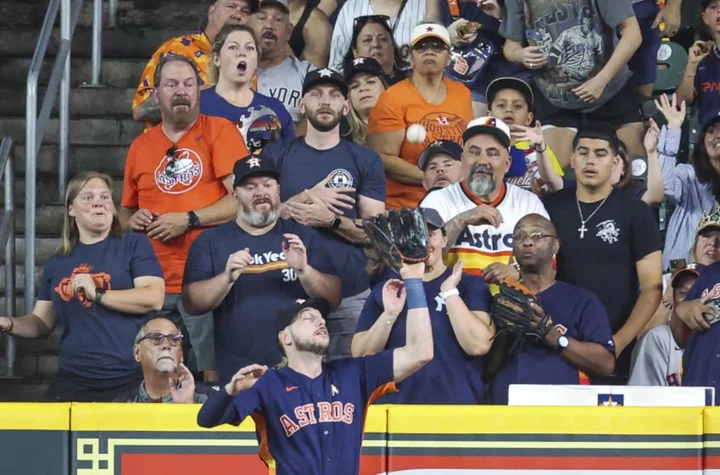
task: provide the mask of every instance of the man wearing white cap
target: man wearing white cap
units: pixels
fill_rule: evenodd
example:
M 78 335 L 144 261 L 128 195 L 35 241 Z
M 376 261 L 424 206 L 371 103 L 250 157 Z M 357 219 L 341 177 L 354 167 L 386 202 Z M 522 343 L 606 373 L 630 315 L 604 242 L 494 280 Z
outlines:
M 370 115 L 368 127 L 368 145 L 382 157 L 387 178 L 387 193 L 386 208 L 416 207 L 425 194 L 423 186 L 423 171 L 417 166 L 419 157 L 425 148 L 437 140 L 449 140 L 460 144 L 462 135 L 473 116 L 470 90 L 462 84 L 444 77 L 444 70 L 450 62 L 450 35 L 443 26 L 435 24 L 420 24 L 414 28 L 410 44 L 413 69 L 411 76 L 386 90 L 380 97 Z M 412 124 L 419 124 L 425 131 L 425 137 L 406 137 L 406 131 Z
M 549 218 L 543 204 L 536 195 L 519 187 L 503 182 L 510 165 L 510 129 L 502 120 L 491 117 L 481 117 L 471 121 L 464 132 L 462 162 L 467 174 L 463 181 L 429 193 L 422 203 L 421 207 L 436 209 L 446 223 L 448 239 L 446 265 L 451 266 L 460 259 L 464 259 L 466 272 L 483 276 L 488 283 L 497 284 L 504 277 L 520 278 L 517 270 L 510 262 L 512 254 L 512 233 L 517 222 L 527 214 L 536 213 Z M 496 284 L 490 286 L 492 293 L 497 290 Z

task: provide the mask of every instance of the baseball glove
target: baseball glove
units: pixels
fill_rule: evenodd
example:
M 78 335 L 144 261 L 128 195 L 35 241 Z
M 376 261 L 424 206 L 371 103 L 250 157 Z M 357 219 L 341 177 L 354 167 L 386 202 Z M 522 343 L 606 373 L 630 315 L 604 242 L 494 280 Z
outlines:
M 388 211 L 386 215 L 380 215 L 363 220 L 363 227 L 373 247 L 385 263 L 398 271 L 404 262 L 415 263 L 424 261 L 428 254 L 428 232 L 426 222 L 421 210 L 404 208 L 398 211 L 394 210 Z
M 491 310 L 492 318 L 497 328 L 496 336 L 502 333 L 508 333 L 513 343 L 510 354 L 529 338 L 541 341 L 553 327 L 552 320 L 548 314 L 543 311 L 536 296 L 524 285 L 512 279 L 506 278 L 501 281 L 500 290 L 493 299 Z M 537 314 L 536 309 L 540 310 L 541 315 Z

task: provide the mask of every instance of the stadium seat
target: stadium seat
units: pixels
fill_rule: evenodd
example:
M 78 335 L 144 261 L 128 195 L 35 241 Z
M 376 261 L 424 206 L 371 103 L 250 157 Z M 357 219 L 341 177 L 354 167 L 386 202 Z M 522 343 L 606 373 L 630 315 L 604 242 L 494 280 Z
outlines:
M 678 44 L 670 41 L 663 41 L 657 53 L 657 77 L 654 86 L 654 94 L 673 93 L 680 83 L 687 63 L 688 55 L 684 48 Z

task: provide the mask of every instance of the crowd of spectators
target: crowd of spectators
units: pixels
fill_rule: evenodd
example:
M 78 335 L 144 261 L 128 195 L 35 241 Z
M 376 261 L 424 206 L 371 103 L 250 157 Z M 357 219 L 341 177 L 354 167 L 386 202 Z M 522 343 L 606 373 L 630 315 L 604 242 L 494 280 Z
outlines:
M 422 207 L 430 235 L 423 282 L 432 328 L 435 358 L 380 402 L 439 404 L 507 404 L 509 384 L 713 385 L 720 402 L 720 366 L 716 364 L 720 307 L 720 0 L 702 0 L 697 8 L 701 21 L 676 90 L 654 95 L 658 49 L 681 28 L 680 0 L 669 0 L 662 10 L 655 0 L 216 0 L 209 5 L 205 27 L 161 44 L 143 71 L 132 106 L 132 118 L 147 125 L 129 148 L 119 209 L 112 201 L 112 179 L 88 170 L 68 183 L 61 247 L 44 268 L 33 313 L 15 318 L 0 317 L 0 331 L 21 338 L 44 338 L 61 325 L 59 370 L 44 399 L 51 401 L 204 402 L 213 384 L 227 384 L 241 367 L 287 365 L 282 348 L 302 344 L 276 328 L 275 316 L 307 299 L 327 301 L 328 360 L 369 355 L 406 345 L 407 307 L 397 285 L 398 274 L 376 258 L 361 221 L 393 209 Z M 503 278 L 520 281 L 535 294 L 555 326 L 543 340 L 517 343 L 494 327 L 491 302 Z M 686 122 L 697 116 L 699 136 L 688 164 L 677 158 L 688 140 Z M 659 206 L 675 208 L 663 236 L 657 217 Z

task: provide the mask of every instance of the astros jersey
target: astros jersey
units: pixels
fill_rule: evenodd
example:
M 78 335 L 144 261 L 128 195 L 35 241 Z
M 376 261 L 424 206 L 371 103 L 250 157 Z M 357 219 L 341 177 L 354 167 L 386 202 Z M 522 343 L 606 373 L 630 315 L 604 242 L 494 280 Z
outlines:
M 236 161 L 249 155 L 238 129 L 229 121 L 223 118 L 200 115 L 195 124 L 177 143 L 172 143 L 165 135 L 161 127 L 156 127 L 136 138 L 131 144 L 126 164 L 122 200 L 122 207 L 145 209 L 158 214 L 194 211 L 207 207 L 226 196 L 228 192 L 222 182 L 223 178 L 231 174 Z M 150 240 L 163 269 L 167 293 L 176 294 L 181 293 L 182 279 L 186 255 L 191 243 L 202 230 L 193 230 L 166 243 L 155 239 Z M 175 148 L 171 157 L 168 152 Z
M 720 110 L 720 51 L 717 46 L 713 46 L 710 53 L 698 65 L 696 75 L 694 81 L 694 86 L 696 94 L 695 104 L 697 104 L 698 110 L 698 116 L 701 121 L 706 117 L 717 115 L 717 111 Z
M 482 271 L 490 264 L 495 262 L 508 263 L 512 254 L 512 234 L 515 226 L 520 219 L 528 214 L 535 213 L 549 217 L 541 201 L 535 194 L 510 184 L 503 184 L 499 195 L 492 203 L 484 203 L 471 192 L 464 181 L 429 193 L 420 206 L 435 209 L 446 223 L 461 213 L 483 204 L 495 207 L 502 214 L 503 222 L 498 229 L 490 225 L 469 226 L 461 232 L 456 243 L 448 252 L 447 265 L 450 267 L 460 259 L 464 259 L 464 272 L 482 276 Z
M 483 358 L 467 355 L 460 345 L 450 321 L 446 305 L 439 296 L 440 286 L 453 272 L 449 267 L 445 272 L 433 280 L 423 284 L 431 320 L 434 348 L 434 357 L 427 365 L 398 384 L 398 392 L 389 394 L 378 401 L 384 404 L 478 404 L 485 402 L 485 386 L 483 380 Z M 470 311 L 489 312 L 491 297 L 487 285 L 480 277 L 464 274 L 457 288 L 463 301 Z M 358 321 L 357 332 L 364 332 L 372 327 L 383 312 L 382 290 L 385 279 L 374 287 L 364 306 Z M 406 344 L 406 330 L 407 308 L 405 307 L 393 325 L 385 349 L 399 348 Z M 400 278 L 388 272 L 387 278 Z
M 424 143 L 414 144 L 404 140 L 399 153 L 400 158 L 417 167 L 419 155 L 428 145 L 437 140 L 444 139 L 461 143 L 463 134 L 469 121 L 473 118 L 470 90 L 460 83 L 444 77 L 447 93 L 446 99 L 441 104 L 431 104 L 424 99 L 408 79 L 402 81 L 383 92 L 370 115 L 368 127 L 368 134 L 404 131 L 412 124 L 421 124 L 427 133 Z M 387 209 L 399 209 L 403 207 L 416 207 L 426 192 L 421 185 L 406 185 L 387 177 Z
M 268 466 L 271 474 L 334 475 L 353 475 L 358 474 L 365 413 L 367 407 L 377 398 L 395 389 L 393 378 L 393 351 L 385 351 L 368 357 L 339 359 L 323 365 L 323 372 L 313 380 L 287 367 L 268 370 L 253 387 L 240 393 L 233 399 L 223 389 L 211 395 L 198 414 L 198 424 L 207 427 L 227 423 L 238 425 L 246 416 L 254 418 L 259 445 L 259 455 Z
M 683 366 L 682 386 L 703 386 L 715 388 L 715 405 L 720 405 L 720 366 L 717 355 L 720 351 L 720 326 L 716 321 L 708 330 L 701 332 L 691 332 L 683 356 Z M 720 263 L 715 263 L 705 268 L 700 275 L 687 295 L 685 301 L 696 300 L 710 295 L 707 305 L 717 305 L 720 301 Z
M 142 103 L 150 97 L 154 89 L 154 76 L 156 68 L 162 57 L 168 54 L 179 54 L 187 57 L 193 60 L 197 66 L 200 74 L 200 88 L 208 82 L 207 72 L 208 74 L 209 56 L 212 44 L 211 42 L 202 30 L 195 30 L 190 34 L 172 38 L 161 45 L 155 52 L 146 66 L 142 73 L 138 87 L 134 96 L 132 105 L 133 109 Z
M 647 332 L 638 342 L 633 351 L 630 374 L 628 385 L 649 386 L 681 386 L 681 366 L 683 351 L 678 345 L 673 336 L 669 325 L 665 324 L 656 327 Z
M 97 288 L 107 290 L 125 290 L 134 288 L 134 279 L 145 276 L 162 277 L 162 271 L 146 236 L 129 231 L 121 237 L 110 237 L 89 246 L 79 242 L 69 256 L 54 256 L 45 264 L 39 286 L 38 300 L 51 302 L 62 328 L 59 369 L 83 377 L 98 380 L 121 378 L 140 373 L 140 369 L 132 354 L 132 343 L 146 315 L 130 315 L 117 312 L 102 305 L 94 304 L 83 295 L 73 292 L 71 280 L 77 274 L 90 273 Z
M 296 300 L 308 298 L 296 272 L 287 264 L 282 248 L 285 232 L 298 235 L 306 247 L 309 265 L 322 273 L 330 273 L 327 253 L 317 232 L 313 229 L 289 220 L 279 219 L 274 227 L 265 235 L 253 236 L 243 230 L 233 221 L 206 231 L 199 236 L 191 246 L 185 271 L 184 285 L 213 278 L 224 271 L 229 255 L 247 247 L 253 258 L 253 264 L 245 268 L 226 297 L 213 312 L 215 331 L 216 362 L 221 382 L 228 382 L 238 369 L 252 363 L 271 365 L 279 363 L 281 355 L 276 343 L 277 335 L 272 327 L 277 310 L 288 306 Z
M 544 311 L 551 315 L 554 324 L 565 336 L 580 341 L 598 343 L 614 354 L 613 335 L 607 315 L 602 304 L 595 294 L 586 290 L 557 280 L 552 286 L 537 295 Z M 508 404 L 508 388 L 510 384 L 589 384 L 588 378 L 570 363 L 559 353 L 540 343 L 528 341 L 513 355 L 505 361 L 496 376 L 492 386 L 493 404 Z

